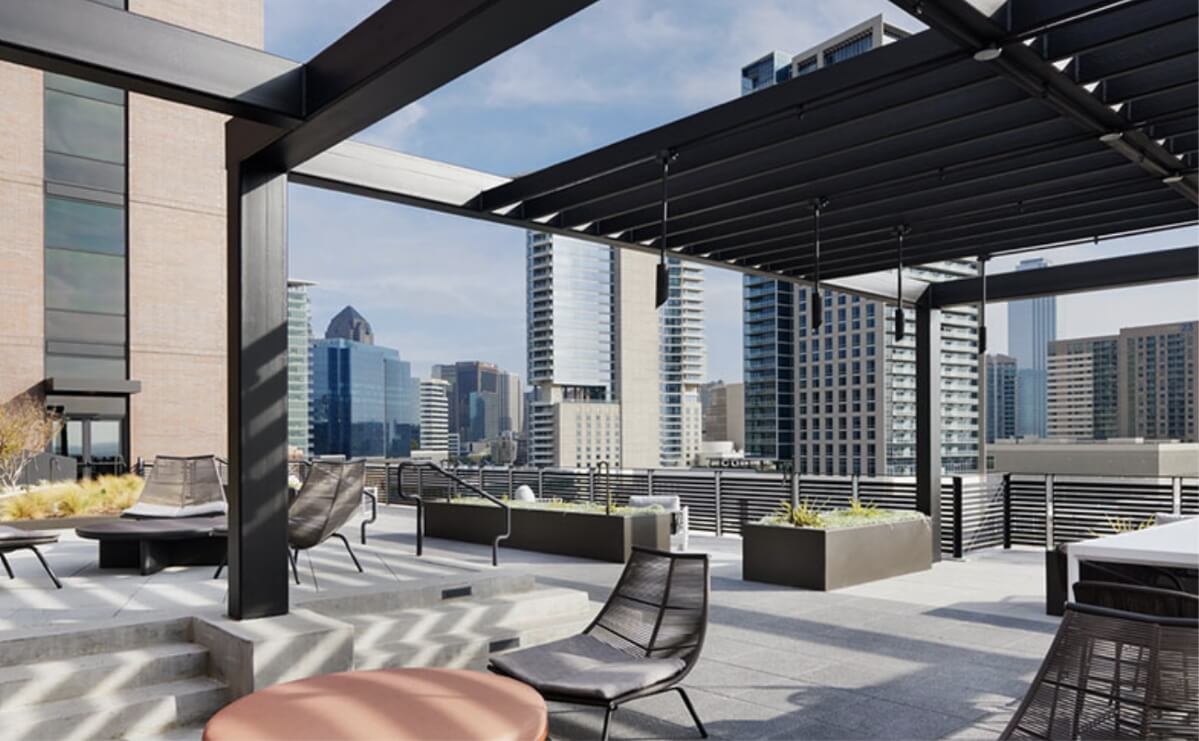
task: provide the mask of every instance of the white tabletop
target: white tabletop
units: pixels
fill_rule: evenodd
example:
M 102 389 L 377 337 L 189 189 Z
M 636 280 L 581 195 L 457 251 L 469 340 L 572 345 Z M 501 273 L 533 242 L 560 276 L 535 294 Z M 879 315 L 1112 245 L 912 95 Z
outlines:
M 1199 516 L 1174 523 L 1092 539 L 1066 545 L 1067 554 L 1072 559 L 1093 560 L 1191 568 L 1199 568 Z

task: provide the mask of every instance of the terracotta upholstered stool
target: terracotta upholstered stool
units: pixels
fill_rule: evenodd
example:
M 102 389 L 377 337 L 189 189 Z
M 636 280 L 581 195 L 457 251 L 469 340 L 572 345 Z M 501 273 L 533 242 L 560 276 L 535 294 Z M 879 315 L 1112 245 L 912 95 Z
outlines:
M 504 677 L 469 670 L 420 668 L 336 673 L 281 684 L 247 695 L 223 708 L 208 721 L 203 734 L 204 741 L 304 740 L 357 739 L 488 741 L 543 741 L 547 736 L 547 708 L 541 696 L 526 685 Z

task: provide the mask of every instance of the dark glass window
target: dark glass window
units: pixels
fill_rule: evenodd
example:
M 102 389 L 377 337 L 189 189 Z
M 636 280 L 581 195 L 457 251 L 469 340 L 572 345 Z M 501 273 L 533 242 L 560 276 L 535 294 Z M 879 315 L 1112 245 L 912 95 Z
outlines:
M 125 162 L 124 110 L 122 106 L 47 89 L 45 93 L 45 148 L 49 151 L 92 158 L 108 162 L 121 163 Z
M 45 200 L 45 243 L 47 247 L 58 247 L 112 254 L 125 254 L 125 216 L 122 208 L 76 200 L 48 196 Z
M 106 343 L 121 345 L 125 344 L 125 317 L 117 315 L 95 314 L 56 310 L 47 310 L 45 330 L 47 340 Z
M 106 358 L 54 355 L 47 354 L 45 358 L 45 376 L 50 377 L 98 378 L 112 378 L 121 379 L 126 377 L 126 361 L 122 358 Z
M 46 308 L 121 314 L 125 313 L 125 263 L 123 258 L 114 256 L 60 249 L 45 249 L 45 284 Z
M 97 84 L 79 79 L 47 72 L 44 76 L 46 88 L 116 104 L 123 105 L 125 100 L 125 92 L 121 89 Z
M 69 184 L 118 193 L 123 193 L 125 189 L 125 168 L 120 165 L 46 151 L 44 161 L 44 179 L 50 182 Z

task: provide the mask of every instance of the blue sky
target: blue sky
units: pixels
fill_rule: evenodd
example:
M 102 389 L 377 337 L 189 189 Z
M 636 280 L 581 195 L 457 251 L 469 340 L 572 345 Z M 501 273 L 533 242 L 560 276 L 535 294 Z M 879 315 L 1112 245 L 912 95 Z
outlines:
M 893 23 L 914 30 L 921 26 L 883 0 L 604 0 L 372 127 L 357 138 L 428 157 L 507 175 L 519 175 L 738 96 L 740 66 L 773 49 L 797 52 L 881 11 Z M 320 283 L 312 290 L 314 330 L 321 334 L 332 315 L 349 302 L 371 321 L 379 343 L 394 347 L 424 376 L 432 363 L 471 359 L 491 361 L 523 376 L 525 371 L 524 232 L 519 230 L 291 185 L 291 275 Z M 1059 337 L 1104 334 L 1123 326 L 1199 318 L 1199 295 L 1195 282 L 1059 298 Z M 273 52 L 304 61 L 379 7 L 383 0 L 266 0 L 266 47 Z M 741 379 L 740 275 L 727 270 L 706 270 L 706 320 L 709 378 Z M 1056 263 L 1196 243 L 1196 230 L 1060 250 L 1045 255 Z M 1001 304 L 990 311 L 991 350 L 1006 349 L 1006 309 Z M 993 272 L 1014 267 L 1017 257 L 993 260 Z

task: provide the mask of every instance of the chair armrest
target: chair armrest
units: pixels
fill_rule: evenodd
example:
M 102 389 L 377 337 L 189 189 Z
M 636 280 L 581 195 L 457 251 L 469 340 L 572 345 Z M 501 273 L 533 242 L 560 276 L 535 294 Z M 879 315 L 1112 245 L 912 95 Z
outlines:
M 367 525 L 373 523 L 377 520 L 378 504 L 378 500 L 375 493 L 368 489 L 363 489 L 362 494 L 371 500 L 371 513 L 370 517 L 362 522 L 360 528 L 360 538 L 362 544 L 366 545 L 366 529 Z

